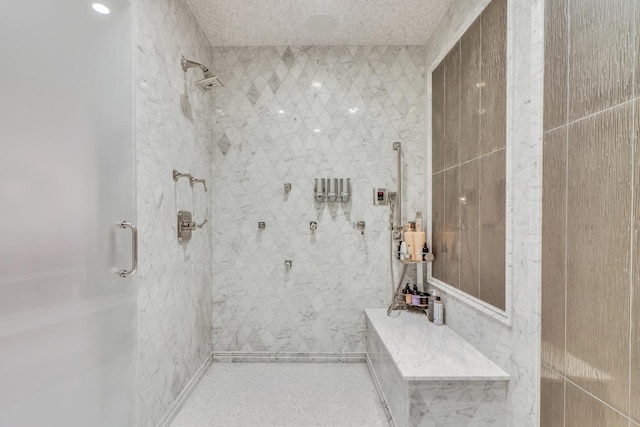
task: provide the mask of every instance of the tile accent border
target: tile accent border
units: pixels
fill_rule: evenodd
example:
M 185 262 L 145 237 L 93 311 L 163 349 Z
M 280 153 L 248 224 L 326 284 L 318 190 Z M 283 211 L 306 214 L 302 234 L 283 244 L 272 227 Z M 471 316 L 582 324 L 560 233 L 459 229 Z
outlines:
M 366 356 L 366 364 L 379 397 L 381 404 L 389 425 L 389 427 L 398 427 L 393 418 L 378 377 L 373 366 L 368 354 Z
M 167 412 L 158 425 L 158 427 L 169 427 L 186 402 L 202 379 L 208 370 L 213 360 L 213 354 L 211 354 L 200 367 L 190 381 L 189 381 L 180 394 L 172 404 Z
M 324 353 L 278 352 L 212 352 L 212 359 L 213 363 L 366 363 L 366 358 L 365 353 L 358 352 L 350 353 Z

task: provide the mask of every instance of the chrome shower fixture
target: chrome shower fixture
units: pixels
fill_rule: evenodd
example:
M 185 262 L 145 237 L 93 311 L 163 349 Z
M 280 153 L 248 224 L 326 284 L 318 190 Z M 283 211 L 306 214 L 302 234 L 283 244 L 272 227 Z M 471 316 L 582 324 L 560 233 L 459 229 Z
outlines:
M 174 169 L 172 174 L 173 178 L 174 181 L 178 181 L 178 179 L 183 178 L 188 178 L 189 180 L 193 179 L 192 175 L 189 173 L 182 173 Z
M 204 188 L 204 191 L 207 192 L 206 180 L 204 179 L 197 179 L 192 176 L 189 179 L 191 187 L 193 188 L 195 184 L 199 183 L 203 184 Z
M 208 92 L 212 90 L 217 87 L 224 87 L 224 85 L 219 79 L 216 75 L 212 74 L 207 67 L 201 64 L 187 59 L 183 56 L 181 56 L 181 65 L 184 72 L 185 72 L 190 68 L 196 67 L 201 69 L 204 74 L 204 79 L 198 80 L 193 84 L 200 89 L 204 93 Z
M 398 223 L 398 227 L 402 227 L 402 163 L 402 146 L 401 142 L 393 142 L 392 147 L 394 151 L 397 151 L 397 182 L 396 201 L 398 216 L 397 214 Z M 393 209 L 393 207 L 390 208 Z

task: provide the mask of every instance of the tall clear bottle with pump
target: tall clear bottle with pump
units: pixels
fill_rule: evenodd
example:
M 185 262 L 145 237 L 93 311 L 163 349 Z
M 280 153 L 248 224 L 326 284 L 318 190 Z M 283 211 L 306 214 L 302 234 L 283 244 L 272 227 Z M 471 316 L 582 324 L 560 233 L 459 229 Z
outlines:
M 433 304 L 434 309 L 433 322 L 436 325 L 443 325 L 444 323 L 444 305 L 440 297 L 439 296 L 434 299 L 436 299 Z

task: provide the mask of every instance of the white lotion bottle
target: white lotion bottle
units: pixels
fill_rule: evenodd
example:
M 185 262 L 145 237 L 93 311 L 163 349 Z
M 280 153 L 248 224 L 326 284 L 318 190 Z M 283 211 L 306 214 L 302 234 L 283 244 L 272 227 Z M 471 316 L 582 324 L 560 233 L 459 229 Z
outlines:
M 443 325 L 444 323 L 444 305 L 439 296 L 437 296 L 435 302 L 434 301 L 433 306 L 434 312 L 433 321 L 435 325 Z
M 407 258 L 407 246 L 405 242 L 403 241 L 402 240 L 400 247 L 400 260 L 404 260 L 403 261 Z

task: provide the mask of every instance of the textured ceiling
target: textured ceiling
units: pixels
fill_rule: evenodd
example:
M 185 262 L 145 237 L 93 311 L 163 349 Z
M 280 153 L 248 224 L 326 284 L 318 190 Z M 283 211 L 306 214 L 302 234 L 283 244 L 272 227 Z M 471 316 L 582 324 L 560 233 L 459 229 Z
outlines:
M 186 0 L 213 46 L 279 46 L 294 45 L 298 46 L 313 45 L 420 45 L 425 44 L 452 1 L 449 0 Z M 305 20 L 314 13 L 327 13 L 336 17 L 339 22 L 338 29 L 328 35 L 321 36 L 310 34 L 305 28 Z

